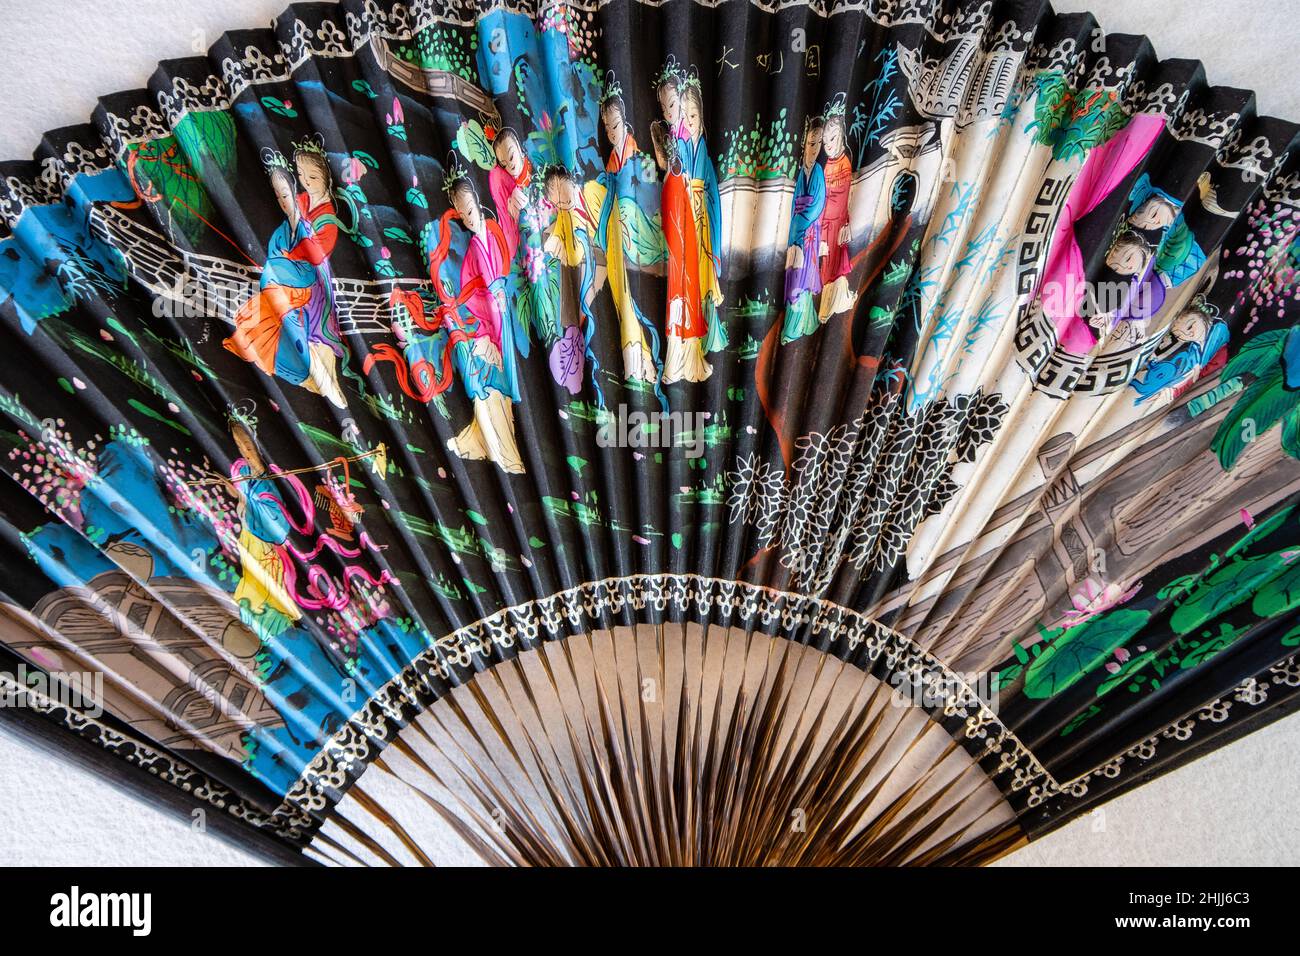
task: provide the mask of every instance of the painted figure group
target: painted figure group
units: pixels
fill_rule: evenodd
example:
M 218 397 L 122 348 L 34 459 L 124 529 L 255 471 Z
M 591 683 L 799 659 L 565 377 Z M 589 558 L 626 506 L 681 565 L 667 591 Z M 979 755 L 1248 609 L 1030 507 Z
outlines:
M 795 182 L 785 266 L 785 314 L 780 338 L 783 345 L 815 332 L 832 315 L 850 310 L 855 298 L 849 286 L 851 229 L 849 219 L 849 193 L 854 171 L 847 153 L 844 97 L 837 97 L 822 115 L 811 117 L 805 122 Z
M 295 148 L 292 167 L 282 154 L 269 150 L 262 156 L 284 220 L 269 240 L 258 292 L 236 313 L 233 333 L 223 342 L 227 349 L 271 375 L 319 394 L 341 410 L 348 406 L 338 379 L 339 362 L 347 360 L 334 299 L 330 261 L 341 224 L 336 215 L 331 176 L 325 152 L 319 141 L 306 141 Z
M 699 78 L 670 59 L 653 81 L 659 116 L 650 125 L 651 153 L 643 152 L 634 134 L 622 88 L 611 73 L 598 103 L 604 169 L 585 183 L 571 167 L 556 162 L 537 170 L 520 134 L 509 127 L 494 131 L 488 184 L 493 210 L 487 209 L 472 181 L 454 158 L 445 170 L 443 186 L 450 208 L 437 220 L 426 245 L 433 298 L 405 290 L 392 293 L 395 344 L 372 346 L 362 371 L 390 362 L 405 393 L 427 402 L 459 380 L 473 407 L 473 420 L 447 441 L 448 450 L 466 460 L 490 460 L 508 474 L 526 471 L 515 434 L 513 405 L 521 400 L 520 359 L 528 356 L 532 338 L 544 342 L 554 381 L 575 395 L 590 381 L 597 404 L 603 404 L 592 301 L 607 288 L 618 330 L 623 382 L 630 388 L 652 393 L 666 412 L 665 385 L 705 382 L 713 372 L 708 356 L 729 346 L 723 314 L 724 232 L 720 180 L 705 137 L 704 104 Z M 225 347 L 266 373 L 319 394 L 339 408 L 348 407 L 337 374 L 345 355 L 331 285 L 329 259 L 339 232 L 328 164 L 320 146 L 309 142 L 295 149 L 292 165 L 276 152 L 263 156 L 285 220 L 270 239 L 259 291 L 240 309 Z M 842 96 L 803 127 L 786 262 L 783 343 L 808 335 L 836 313 L 851 309 L 849 195 L 852 178 Z M 653 321 L 638 303 L 638 272 L 664 276 L 665 316 Z

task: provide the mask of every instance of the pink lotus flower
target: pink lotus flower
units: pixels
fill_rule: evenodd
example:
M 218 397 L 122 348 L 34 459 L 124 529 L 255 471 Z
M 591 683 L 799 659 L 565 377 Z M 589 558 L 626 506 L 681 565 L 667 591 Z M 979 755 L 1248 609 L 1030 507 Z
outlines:
M 366 170 L 365 164 L 358 157 L 352 156 L 344 166 L 342 172 L 342 179 L 346 185 L 353 185 L 360 181 Z
M 1115 583 L 1102 587 L 1089 577 L 1071 597 L 1072 609 L 1066 612 L 1061 621 L 1067 627 L 1076 626 L 1104 612 L 1127 602 L 1137 594 L 1141 587 L 1142 582 L 1138 582 L 1126 591 L 1122 583 Z

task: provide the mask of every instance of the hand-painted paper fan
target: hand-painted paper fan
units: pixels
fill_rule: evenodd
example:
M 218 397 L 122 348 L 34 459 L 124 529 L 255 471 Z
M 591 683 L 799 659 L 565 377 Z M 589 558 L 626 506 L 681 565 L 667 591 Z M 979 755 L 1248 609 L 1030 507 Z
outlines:
M 3 366 L 3 661 L 4 714 L 47 740 L 279 857 L 354 864 L 462 860 L 549 864 L 963 863 L 988 861 L 1130 787 L 1293 710 L 1300 699 L 1300 280 L 1300 176 L 1292 124 L 1257 116 L 1249 93 L 1209 86 L 1197 62 L 1157 60 L 1150 43 L 1036 2 L 769 3 L 764 0 L 498 3 L 348 0 L 295 5 L 268 30 L 228 33 L 203 57 L 162 63 L 146 91 L 104 97 L 91 125 L 49 132 L 32 160 L 1 167 L 0 313 L 11 350 Z

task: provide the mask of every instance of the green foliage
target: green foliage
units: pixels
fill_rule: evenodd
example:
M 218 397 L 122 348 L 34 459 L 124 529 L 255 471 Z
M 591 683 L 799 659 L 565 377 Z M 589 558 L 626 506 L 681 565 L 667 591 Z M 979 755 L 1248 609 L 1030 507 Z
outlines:
M 1103 696 L 1118 687 L 1128 684 L 1131 691 L 1136 692 L 1141 689 L 1141 685 L 1150 679 L 1150 675 L 1143 673 L 1144 669 L 1158 657 L 1152 650 L 1132 657 L 1122 665 L 1099 685 L 1096 692 L 1097 697 Z
M 721 161 L 721 179 L 737 177 L 750 178 L 760 181 L 793 177 L 796 163 L 795 150 L 797 145 L 795 135 L 788 130 L 787 110 L 782 108 L 776 118 L 771 121 L 764 131 L 761 116 L 756 114 L 753 128 L 747 128 L 743 124 L 736 129 L 725 132 L 727 146 Z
M 130 146 L 127 165 L 135 180 L 134 185 L 143 196 L 162 205 L 166 209 L 172 228 L 179 232 L 191 243 L 198 243 L 214 213 L 213 203 L 202 183 L 205 178 L 234 177 L 236 166 L 235 125 L 231 115 L 226 111 L 188 112 L 178 123 L 173 134 Z
M 1279 329 L 1262 333 L 1245 342 L 1225 367 L 1221 375 L 1222 383 L 1247 375 L 1254 378 L 1240 394 L 1219 426 L 1211 445 L 1223 468 L 1228 471 L 1234 466 L 1249 444 L 1281 421 L 1283 425 L 1282 442 L 1284 451 L 1290 456 L 1300 458 L 1300 392 L 1285 388 L 1285 371 L 1282 360 L 1289 329 Z
M 1207 570 L 1174 580 L 1157 592 L 1158 599 L 1173 602 L 1168 621 L 1174 640 L 1162 651 L 1143 651 L 1126 660 L 1099 684 L 1096 693 L 1099 698 L 1121 687 L 1133 693 L 1156 689 L 1169 672 L 1199 667 L 1256 629 L 1260 621 L 1214 621 L 1248 603 L 1259 620 L 1274 618 L 1300 608 L 1300 564 L 1296 550 L 1277 548 L 1296 510 L 1286 506 L 1255 525 L 1221 555 L 1212 555 Z M 1141 632 L 1151 613 L 1145 610 L 1124 609 L 1107 612 L 1063 633 L 1049 634 L 1046 649 L 1032 648 L 1035 660 L 1021 647 L 1014 648 L 1017 662 L 997 674 L 999 687 L 1016 679 L 1024 668 L 1026 697 L 1037 698 L 1052 697 L 1107 662 L 1110 654 Z M 1286 632 L 1280 640 L 1283 647 L 1300 646 L 1300 626 Z M 1253 548 L 1264 552 L 1251 554 Z
M 260 101 L 263 108 L 270 112 L 289 118 L 295 118 L 299 115 L 290 102 L 271 96 L 263 96 Z
M 1254 557 L 1236 557 L 1205 577 L 1176 608 L 1169 619 L 1175 633 L 1186 634 L 1251 599 L 1256 590 L 1276 575 L 1284 564 L 1280 552 Z
M 455 29 L 431 26 L 419 31 L 410 42 L 394 46 L 393 52 L 403 60 L 422 69 L 450 72 L 472 83 L 478 83 L 476 64 L 478 40 L 477 33 L 472 32 L 465 34 Z
M 1063 737 L 1068 735 L 1088 720 L 1102 712 L 1102 708 L 1096 704 L 1092 704 L 1085 710 L 1080 713 L 1070 720 L 1062 730 L 1060 734 Z
M 174 128 L 174 135 L 191 164 L 201 177 L 223 176 L 233 179 L 237 166 L 236 129 L 233 115 L 229 112 L 220 110 L 201 112 L 189 112 L 184 115 Z
M 476 120 L 471 119 L 461 124 L 456 133 L 455 144 L 458 151 L 468 160 L 483 169 L 491 169 L 495 162 L 495 155 L 491 144 L 482 125 Z
M 912 271 L 910 260 L 900 260 L 892 263 L 888 266 L 880 281 L 883 286 L 892 286 L 906 281 L 910 276 Z
M 1039 144 L 1051 146 L 1053 158 L 1058 160 L 1081 159 L 1092 149 L 1103 144 L 1126 125 L 1129 119 L 1114 92 L 1103 90 L 1075 90 L 1062 70 L 1041 72 L 1036 79 L 1038 91 L 1034 106 L 1035 118 L 1026 128 Z
M 1204 632 L 1200 639 L 1191 640 L 1186 643 L 1190 649 L 1179 657 L 1179 665 L 1181 669 L 1191 669 L 1209 660 L 1234 643 L 1249 631 L 1249 627 L 1235 628 L 1226 623 L 1221 623 L 1217 633 Z
M 1060 693 L 1103 665 L 1113 652 L 1141 630 L 1150 616 L 1149 610 L 1119 609 L 1091 619 L 1057 634 L 1025 671 L 1024 696 L 1034 699 L 1044 699 Z
M 1267 618 L 1277 616 L 1300 607 L 1300 560 L 1296 560 L 1293 552 L 1283 552 L 1278 555 L 1284 566 L 1282 571 L 1259 588 L 1255 594 L 1252 604 L 1252 611 L 1259 616 Z M 1288 554 L 1292 555 L 1291 559 L 1286 558 Z

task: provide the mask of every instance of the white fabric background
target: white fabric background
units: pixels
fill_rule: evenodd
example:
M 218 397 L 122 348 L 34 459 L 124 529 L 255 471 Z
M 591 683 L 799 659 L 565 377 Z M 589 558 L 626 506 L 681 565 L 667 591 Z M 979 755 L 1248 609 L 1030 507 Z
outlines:
M 1004 865 L 1132 865 L 1299 864 L 1300 848 L 1300 716 L 1294 716 L 1106 805 L 1102 814 L 1086 817 L 1006 859 Z M 264 26 L 288 4 L 283 0 L 6 0 L 0 40 L 0 152 L 6 158 L 27 156 L 45 130 L 86 121 L 99 94 L 143 86 L 157 61 L 202 53 L 223 30 Z M 223 865 L 256 863 L 251 856 L 157 811 L 98 778 L 0 732 L 0 864 L 53 865 Z M 1201 58 L 1212 83 L 1256 90 L 1260 113 L 1300 118 L 1300 88 L 1293 76 L 1300 26 L 1300 0 L 1056 0 L 1058 10 L 1094 12 L 1106 31 L 1149 34 L 1160 57 Z

